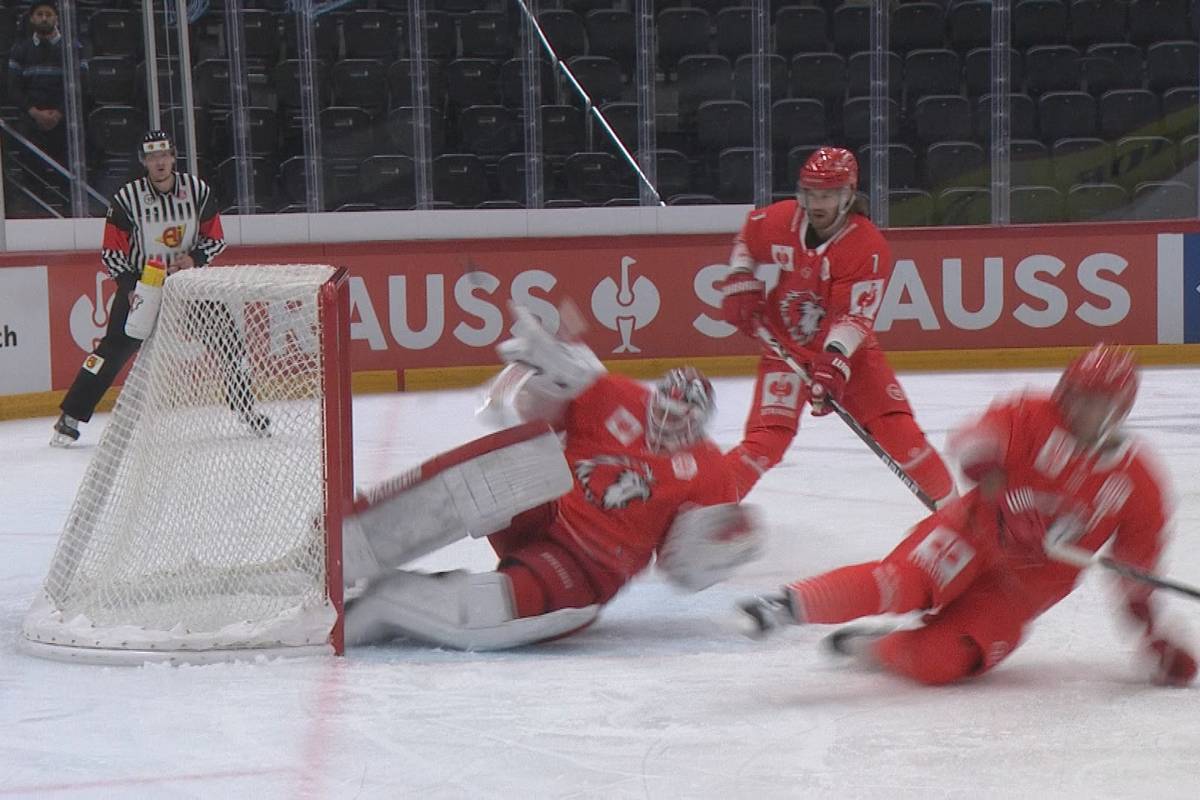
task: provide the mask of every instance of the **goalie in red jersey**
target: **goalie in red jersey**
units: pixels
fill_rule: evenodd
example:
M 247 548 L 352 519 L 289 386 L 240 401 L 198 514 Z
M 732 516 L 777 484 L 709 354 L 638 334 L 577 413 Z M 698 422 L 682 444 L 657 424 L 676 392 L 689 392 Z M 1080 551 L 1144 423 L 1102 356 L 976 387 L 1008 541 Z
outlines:
M 832 411 L 827 396 L 841 404 L 936 502 L 946 501 L 955 491 L 952 477 L 914 419 L 912 409 L 873 333 L 874 319 L 893 267 L 889 247 L 856 194 L 858 169 L 854 155 L 842 148 L 824 147 L 813 153 L 800 171 L 797 197 L 751 211 L 735 242 L 730 260 L 730 271 L 723 285 L 722 317 L 751 337 L 763 323 L 807 370 L 813 383 L 807 386 L 785 362 L 769 354 L 762 357 L 744 438 L 727 456 L 744 496 L 765 472 L 780 461 L 797 432 L 804 403 L 811 401 L 813 415 L 820 416 Z M 779 282 L 768 294 L 755 273 L 758 265 L 772 263 L 779 265 Z
M 835 633 L 827 640 L 835 651 L 856 656 L 923 683 L 942 684 L 986 673 L 1013 652 L 1025 635 L 1030 623 L 1073 591 L 1081 570 L 1068 557 L 1094 553 L 1111 539 L 1114 560 L 1153 571 L 1163 547 L 1168 521 L 1167 488 L 1143 446 L 1125 435 L 1120 426 L 1134 403 L 1139 377 L 1130 351 L 1101 344 L 1075 360 L 1064 372 L 1050 396 L 1029 392 L 996 403 L 977 421 L 953 435 L 949 447 L 976 488 L 920 522 L 884 559 L 842 568 L 786 586 L 781 597 L 756 598 L 741 605 L 759 632 L 787 623 L 839 623 L 867 615 L 927 611 L 919 628 L 889 632 L 851 626 Z M 1160 683 L 1185 686 L 1194 680 L 1198 666 L 1191 652 L 1163 628 L 1150 585 L 1121 577 L 1122 604 Z
M 497 348 L 508 365 L 491 385 L 482 411 L 502 422 L 524 422 L 444 454 L 360 496 L 345 532 L 345 572 L 348 585 L 366 582 L 365 592 L 347 604 L 346 643 L 365 644 L 403 635 L 450 647 L 475 650 L 512 647 L 566 635 L 595 621 L 601 607 L 653 560 L 669 580 L 688 590 L 703 590 L 758 554 L 762 539 L 749 510 L 737 504 L 738 493 L 719 449 L 703 435 L 714 406 L 712 384 L 693 368 L 672 369 L 651 390 L 632 380 L 608 374 L 587 346 L 551 337 L 525 310 L 519 309 L 513 337 Z M 420 556 L 467 536 L 487 538 L 500 559 L 496 571 L 479 574 L 457 571 L 435 574 L 398 569 Z

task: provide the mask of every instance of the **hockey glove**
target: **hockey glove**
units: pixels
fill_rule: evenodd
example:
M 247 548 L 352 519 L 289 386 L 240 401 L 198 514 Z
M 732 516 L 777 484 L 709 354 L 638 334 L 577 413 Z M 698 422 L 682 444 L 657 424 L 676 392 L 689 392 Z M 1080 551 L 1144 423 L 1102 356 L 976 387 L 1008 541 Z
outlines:
M 813 354 L 810 364 L 811 389 L 810 393 L 813 416 L 823 416 L 832 412 L 834 403 L 840 404 L 851 373 L 849 359 L 838 352 L 827 351 Z
M 754 336 L 766 304 L 765 284 L 751 273 L 738 270 L 730 274 L 720 287 L 722 294 L 721 314 L 723 319 L 747 335 Z
M 1084 515 L 1081 511 L 1070 509 L 1063 498 L 1025 486 L 1007 489 L 1000 499 L 1001 542 L 1007 549 L 1020 551 L 1027 555 L 1043 555 L 1058 545 L 1073 543 L 1081 536 L 1085 528 Z

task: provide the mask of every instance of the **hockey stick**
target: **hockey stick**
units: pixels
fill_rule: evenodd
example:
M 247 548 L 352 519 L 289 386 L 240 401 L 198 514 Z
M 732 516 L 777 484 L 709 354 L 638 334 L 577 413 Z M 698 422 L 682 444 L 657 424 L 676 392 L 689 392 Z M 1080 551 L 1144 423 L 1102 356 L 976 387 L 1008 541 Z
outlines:
M 930 511 L 936 510 L 936 503 L 878 443 L 870 433 L 847 412 L 841 404 L 831 398 L 825 399 L 843 421 L 884 464 L 922 503 Z M 811 378 L 802 365 L 794 358 L 765 326 L 761 324 L 756 328 L 756 335 L 773 353 L 798 375 L 804 384 L 811 385 Z
M 1060 562 L 1083 568 L 1098 566 L 1132 580 L 1200 600 L 1200 589 L 1159 576 L 1147 571 L 1104 555 L 1096 554 L 1070 544 L 1058 544 L 1046 546 L 1047 555 Z

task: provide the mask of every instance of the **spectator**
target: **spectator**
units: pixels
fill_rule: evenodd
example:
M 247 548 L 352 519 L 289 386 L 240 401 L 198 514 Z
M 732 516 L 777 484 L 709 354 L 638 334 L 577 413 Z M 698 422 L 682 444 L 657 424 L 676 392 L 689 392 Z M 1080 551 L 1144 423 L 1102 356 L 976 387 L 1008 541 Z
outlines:
M 66 159 L 66 139 L 63 110 L 64 101 L 63 38 L 58 28 L 58 16 L 56 4 L 48 0 L 32 3 L 27 20 L 32 36 L 20 39 L 13 45 L 9 59 L 8 92 L 9 103 L 21 109 L 28 116 L 22 118 L 19 131 L 41 149 L 61 163 Z

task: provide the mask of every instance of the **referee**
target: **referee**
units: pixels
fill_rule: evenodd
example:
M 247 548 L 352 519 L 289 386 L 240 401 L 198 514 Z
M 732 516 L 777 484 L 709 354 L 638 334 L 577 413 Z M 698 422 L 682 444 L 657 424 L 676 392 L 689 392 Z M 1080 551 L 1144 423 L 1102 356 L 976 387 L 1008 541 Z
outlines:
M 216 200 L 209 185 L 198 177 L 175 171 L 176 150 L 168 133 L 156 129 L 145 134 L 138 154 L 147 174 L 122 186 L 112 197 L 108 209 L 100 258 L 118 288 L 113 300 L 106 333 L 93 352 L 86 359 L 60 406 L 62 413 L 55 425 L 50 445 L 64 447 L 79 439 L 78 423 L 89 421 L 98 402 L 142 342 L 125 334 L 130 296 L 148 259 L 157 256 L 167 265 L 166 274 L 207 265 L 226 248 Z M 266 433 L 270 420 L 254 411 L 248 379 L 240 366 L 241 353 L 226 355 L 226 394 L 230 407 L 240 412 L 245 422 L 257 433 Z M 196 309 L 207 325 L 234 325 L 226 309 L 209 306 Z

